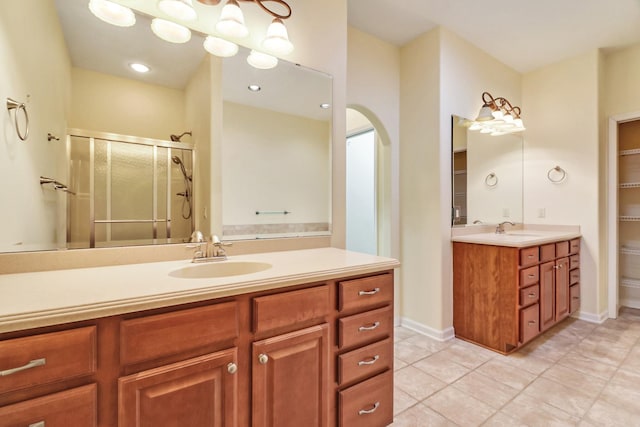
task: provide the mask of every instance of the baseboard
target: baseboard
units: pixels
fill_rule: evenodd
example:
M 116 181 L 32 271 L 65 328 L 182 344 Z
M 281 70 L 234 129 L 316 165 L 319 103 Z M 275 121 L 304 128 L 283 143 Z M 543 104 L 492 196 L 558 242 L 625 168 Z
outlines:
M 438 330 L 404 317 L 400 317 L 400 326 L 411 330 L 421 334 L 438 341 L 447 341 L 454 338 L 455 336 L 453 327 L 450 327 L 443 330 Z
M 636 298 L 621 298 L 619 302 L 621 307 L 622 306 L 636 309 L 640 309 L 640 299 Z
M 598 314 L 589 313 L 581 311 L 571 316 L 591 323 L 601 324 L 605 322 L 609 317 L 608 309 Z

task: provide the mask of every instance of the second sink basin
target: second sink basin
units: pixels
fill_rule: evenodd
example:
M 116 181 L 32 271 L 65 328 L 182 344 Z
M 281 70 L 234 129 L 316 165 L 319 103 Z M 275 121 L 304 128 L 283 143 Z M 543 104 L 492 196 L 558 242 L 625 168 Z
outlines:
M 269 263 L 249 261 L 219 261 L 215 262 L 189 265 L 170 272 L 168 276 L 179 278 L 212 278 L 232 276 L 248 274 L 263 271 L 272 267 Z

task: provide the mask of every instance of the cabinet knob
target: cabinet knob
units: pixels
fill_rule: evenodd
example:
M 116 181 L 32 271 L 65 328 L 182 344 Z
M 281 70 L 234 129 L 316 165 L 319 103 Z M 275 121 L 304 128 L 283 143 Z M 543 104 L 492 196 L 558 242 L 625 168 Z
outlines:
M 258 356 L 258 360 L 260 364 L 264 364 L 268 363 L 269 359 L 269 357 L 265 354 L 261 354 Z
M 227 365 L 227 370 L 229 374 L 235 374 L 237 371 L 237 365 L 234 363 L 232 362 Z

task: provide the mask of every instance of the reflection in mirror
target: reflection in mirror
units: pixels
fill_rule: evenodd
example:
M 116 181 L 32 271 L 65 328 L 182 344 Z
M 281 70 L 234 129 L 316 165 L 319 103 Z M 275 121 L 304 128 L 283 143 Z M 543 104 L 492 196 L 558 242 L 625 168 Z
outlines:
M 452 225 L 494 224 L 504 221 L 522 222 L 523 214 L 523 138 L 521 134 L 509 134 L 496 136 L 468 130 L 469 120 L 452 115 Z
M 111 167 L 95 164 L 95 171 L 111 170 L 109 179 L 96 174 L 94 182 L 102 187 L 95 194 L 111 192 L 111 202 L 95 200 L 95 246 L 182 242 L 191 226 L 208 233 L 221 232 L 222 222 L 230 226 L 263 224 L 305 224 L 301 233 L 315 233 L 314 224 L 319 224 L 325 234 L 330 230 L 329 155 L 330 119 L 307 116 L 299 105 L 288 111 L 283 107 L 296 101 L 281 89 L 270 91 L 268 83 L 259 94 L 263 103 L 254 105 L 239 99 L 225 98 L 225 102 L 242 108 L 220 112 L 223 105 L 221 84 L 236 80 L 246 93 L 246 82 L 239 77 L 252 70 L 240 54 L 237 68 L 226 61 L 208 54 L 202 47 L 203 36 L 194 32 L 190 42 L 179 45 L 164 42 L 151 33 L 148 16 L 138 14 L 135 26 L 121 29 L 100 21 L 89 12 L 87 0 L 28 0 L 0 2 L 0 59 L 6 70 L 0 77 L 0 95 L 24 102 L 30 115 L 30 137 L 23 143 L 12 131 L 7 114 L 1 125 L 3 141 L 0 145 L 0 179 L 7 184 L 0 191 L 4 203 L 0 213 L 0 252 L 10 252 L 91 246 L 87 184 L 80 184 L 89 171 L 87 152 L 82 154 L 75 137 L 68 154 L 64 138 L 72 128 L 88 134 L 111 134 L 110 140 L 138 138 L 162 141 L 156 148 L 156 160 L 141 153 L 149 148 L 112 145 Z M 295 85 L 297 74 L 321 75 L 281 60 L 279 66 L 263 74 L 281 78 L 301 99 L 312 98 L 307 87 Z M 51 177 L 79 195 L 54 190 L 52 185 L 39 185 L 39 176 Z M 144 212 L 132 208 L 133 190 L 155 187 L 157 191 L 138 193 L 134 198 L 147 201 Z M 325 144 L 321 150 L 310 142 L 305 133 L 317 135 L 319 131 L 312 125 L 320 122 Z M 233 238 L 270 236 L 270 229 L 244 230 Z M 134 74 L 128 65 L 141 60 L 152 68 L 147 74 Z M 323 102 L 330 102 L 331 78 L 322 74 Z M 288 210 L 291 214 L 256 218 L 255 210 Z M 223 202 L 231 203 L 222 220 L 212 209 L 224 210 Z M 128 220 L 155 220 L 157 230 L 152 223 L 116 223 Z M 223 171 L 223 194 L 214 186 Z M 292 235 L 288 229 L 276 228 L 276 236 Z M 283 116 L 308 118 L 309 124 L 287 119 Z M 190 204 L 186 200 L 187 184 L 191 184 Z M 171 212 L 170 230 L 163 222 Z M 254 217 L 246 218 L 249 203 Z M 29 27 L 29 37 L 24 37 L 25 22 Z M 47 141 L 48 132 L 60 139 Z M 285 185 L 299 185 L 297 190 L 289 190 Z M 269 113 L 279 115 L 278 119 L 266 118 Z M 238 133 L 245 141 L 233 142 Z M 176 155 L 182 160 L 182 165 L 172 160 Z M 171 181 L 171 191 L 167 194 L 167 181 Z M 313 216 L 300 205 L 313 209 Z M 183 135 L 177 142 L 170 137 Z M 240 121 L 251 115 L 249 123 Z M 238 211 L 245 217 L 234 218 Z M 247 206 L 237 207 L 243 200 Z

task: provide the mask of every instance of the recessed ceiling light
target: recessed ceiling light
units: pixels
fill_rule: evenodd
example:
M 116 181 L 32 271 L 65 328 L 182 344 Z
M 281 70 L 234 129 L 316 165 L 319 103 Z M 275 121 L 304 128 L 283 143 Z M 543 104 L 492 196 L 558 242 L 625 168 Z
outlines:
M 250 84 L 248 87 L 249 90 L 253 92 L 258 92 L 262 89 L 261 88 L 259 85 L 255 84 Z
M 150 71 L 150 68 L 146 65 L 139 63 L 132 63 L 128 65 L 130 66 L 130 68 L 139 73 L 146 73 Z
M 328 109 L 330 108 L 330 104 L 328 103 L 322 103 L 321 105 L 320 103 L 320 108 L 324 109 Z

